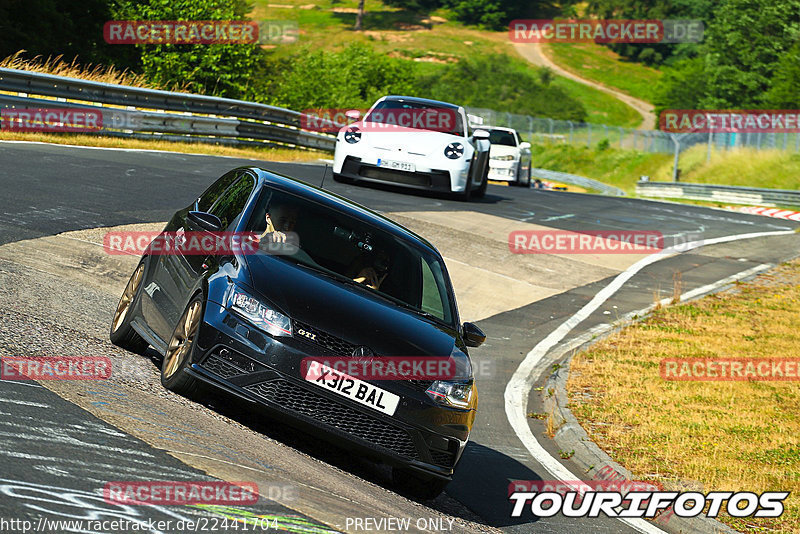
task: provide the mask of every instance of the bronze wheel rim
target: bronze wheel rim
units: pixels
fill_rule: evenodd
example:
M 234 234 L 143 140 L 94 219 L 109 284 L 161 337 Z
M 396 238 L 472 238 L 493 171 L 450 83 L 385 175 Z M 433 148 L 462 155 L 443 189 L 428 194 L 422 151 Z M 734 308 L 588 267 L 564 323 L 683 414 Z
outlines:
M 195 336 L 199 326 L 201 305 L 201 301 L 194 301 L 182 316 L 169 344 L 165 357 L 163 376 L 168 379 L 176 373 L 183 363 L 186 357 L 191 351 Z
M 112 324 L 112 331 L 116 332 L 123 323 L 132 305 L 134 297 L 141 282 L 145 266 L 141 263 L 131 277 L 121 297 L 116 310 Z

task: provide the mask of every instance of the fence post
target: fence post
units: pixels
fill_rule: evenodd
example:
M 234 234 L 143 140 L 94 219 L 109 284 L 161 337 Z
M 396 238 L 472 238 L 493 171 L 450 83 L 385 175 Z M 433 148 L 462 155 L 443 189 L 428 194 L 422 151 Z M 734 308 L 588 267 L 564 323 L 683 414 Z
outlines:
M 783 134 L 783 139 L 782 150 L 786 150 L 787 143 L 788 139 L 788 132 L 784 131 Z
M 567 120 L 567 121 L 569 124 L 570 131 L 569 136 L 569 143 L 572 144 L 573 142 L 573 130 L 574 128 L 573 123 L 571 120 Z
M 551 118 L 548 119 L 549 123 L 549 133 L 551 141 L 552 141 L 553 136 L 554 132 L 554 120 Z
M 529 142 L 533 142 L 533 117 L 529 115 L 527 116 L 528 120 L 529 138 Z
M 591 123 L 586 123 L 587 125 L 587 148 L 590 148 L 591 146 Z
M 620 135 L 620 141 L 619 145 L 621 150 L 623 147 L 624 131 L 622 127 L 619 127 Z
M 678 182 L 679 178 L 678 173 L 679 155 L 680 149 L 680 143 L 678 138 L 678 134 L 670 134 L 674 144 L 674 154 L 673 177 L 673 182 Z

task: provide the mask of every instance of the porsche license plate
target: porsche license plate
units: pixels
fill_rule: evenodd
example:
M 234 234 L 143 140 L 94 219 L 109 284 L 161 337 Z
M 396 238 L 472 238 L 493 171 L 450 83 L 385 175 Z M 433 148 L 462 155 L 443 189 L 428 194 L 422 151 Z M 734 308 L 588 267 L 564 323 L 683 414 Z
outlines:
M 410 172 L 415 172 L 415 166 L 413 163 L 393 160 L 378 159 L 377 163 L 379 167 Z
M 327 390 L 348 398 L 363 405 L 391 416 L 395 413 L 400 397 L 392 393 L 338 371 L 319 362 L 311 361 L 304 376 L 305 380 Z

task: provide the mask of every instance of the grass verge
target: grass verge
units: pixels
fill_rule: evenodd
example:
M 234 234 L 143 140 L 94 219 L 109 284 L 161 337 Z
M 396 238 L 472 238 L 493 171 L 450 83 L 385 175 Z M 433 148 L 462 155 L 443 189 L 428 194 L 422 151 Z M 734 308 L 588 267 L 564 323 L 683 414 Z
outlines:
M 560 43 L 556 44 L 544 45 L 546 54 L 556 63 L 572 73 L 648 102 L 652 101 L 652 91 L 661 76 L 661 71 L 642 64 L 625 60 L 607 47 L 592 43 Z
M 659 482 L 666 488 L 695 489 L 701 491 L 791 491 L 783 517 L 777 519 L 720 517 L 725 523 L 741 531 L 800 532 L 800 383 L 788 381 L 668 381 L 660 378 L 659 363 L 664 358 L 774 358 L 797 357 L 800 344 L 800 260 L 791 261 L 748 283 L 738 284 L 734 289 L 690 303 L 657 310 L 648 319 L 612 335 L 573 359 L 568 384 L 570 407 L 592 439 L 619 462 L 629 468 L 637 479 Z
M 315 161 L 321 158 L 331 158 L 330 154 L 316 151 L 276 148 L 242 148 L 202 143 L 188 143 L 148 140 L 131 139 L 93 135 L 68 134 L 28 133 L 0 131 L 0 140 L 15 141 L 27 141 L 80 146 L 148 150 L 153 150 L 232 157 L 270 161 Z
M 797 190 L 797 177 L 800 173 L 800 154 L 787 151 L 742 149 L 713 152 L 710 160 L 706 161 L 706 146 L 698 145 L 683 152 L 680 157 L 681 182 L 719 184 Z M 537 144 L 532 147 L 534 166 L 589 177 L 620 188 L 633 195 L 635 186 L 641 175 L 646 175 L 655 181 L 670 181 L 672 177 L 673 156 L 669 154 L 648 153 L 610 148 L 603 150 L 563 144 Z

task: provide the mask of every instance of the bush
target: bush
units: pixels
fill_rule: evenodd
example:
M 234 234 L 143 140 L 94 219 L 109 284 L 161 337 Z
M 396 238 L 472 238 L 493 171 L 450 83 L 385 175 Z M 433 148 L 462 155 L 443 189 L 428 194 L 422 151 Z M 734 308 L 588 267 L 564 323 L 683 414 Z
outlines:
M 233 44 L 188 45 L 184 44 L 149 44 L 136 46 L 141 56 L 142 72 L 148 81 L 157 86 L 178 87 L 186 91 L 234 98 L 251 99 L 261 92 L 265 73 L 265 55 L 259 45 Z M 137 0 L 120 0 L 114 17 L 124 20 L 244 20 L 249 7 L 244 0 L 172 0 L 168 2 L 141 2 Z
M 468 59 L 444 67 L 441 73 L 422 78 L 419 83 L 421 96 L 457 103 L 461 105 L 486 108 L 507 112 L 566 120 L 585 121 L 586 111 L 580 102 L 569 97 L 562 89 L 542 82 L 548 80 L 548 76 L 540 71 L 521 61 L 517 62 L 505 55 L 488 55 Z

